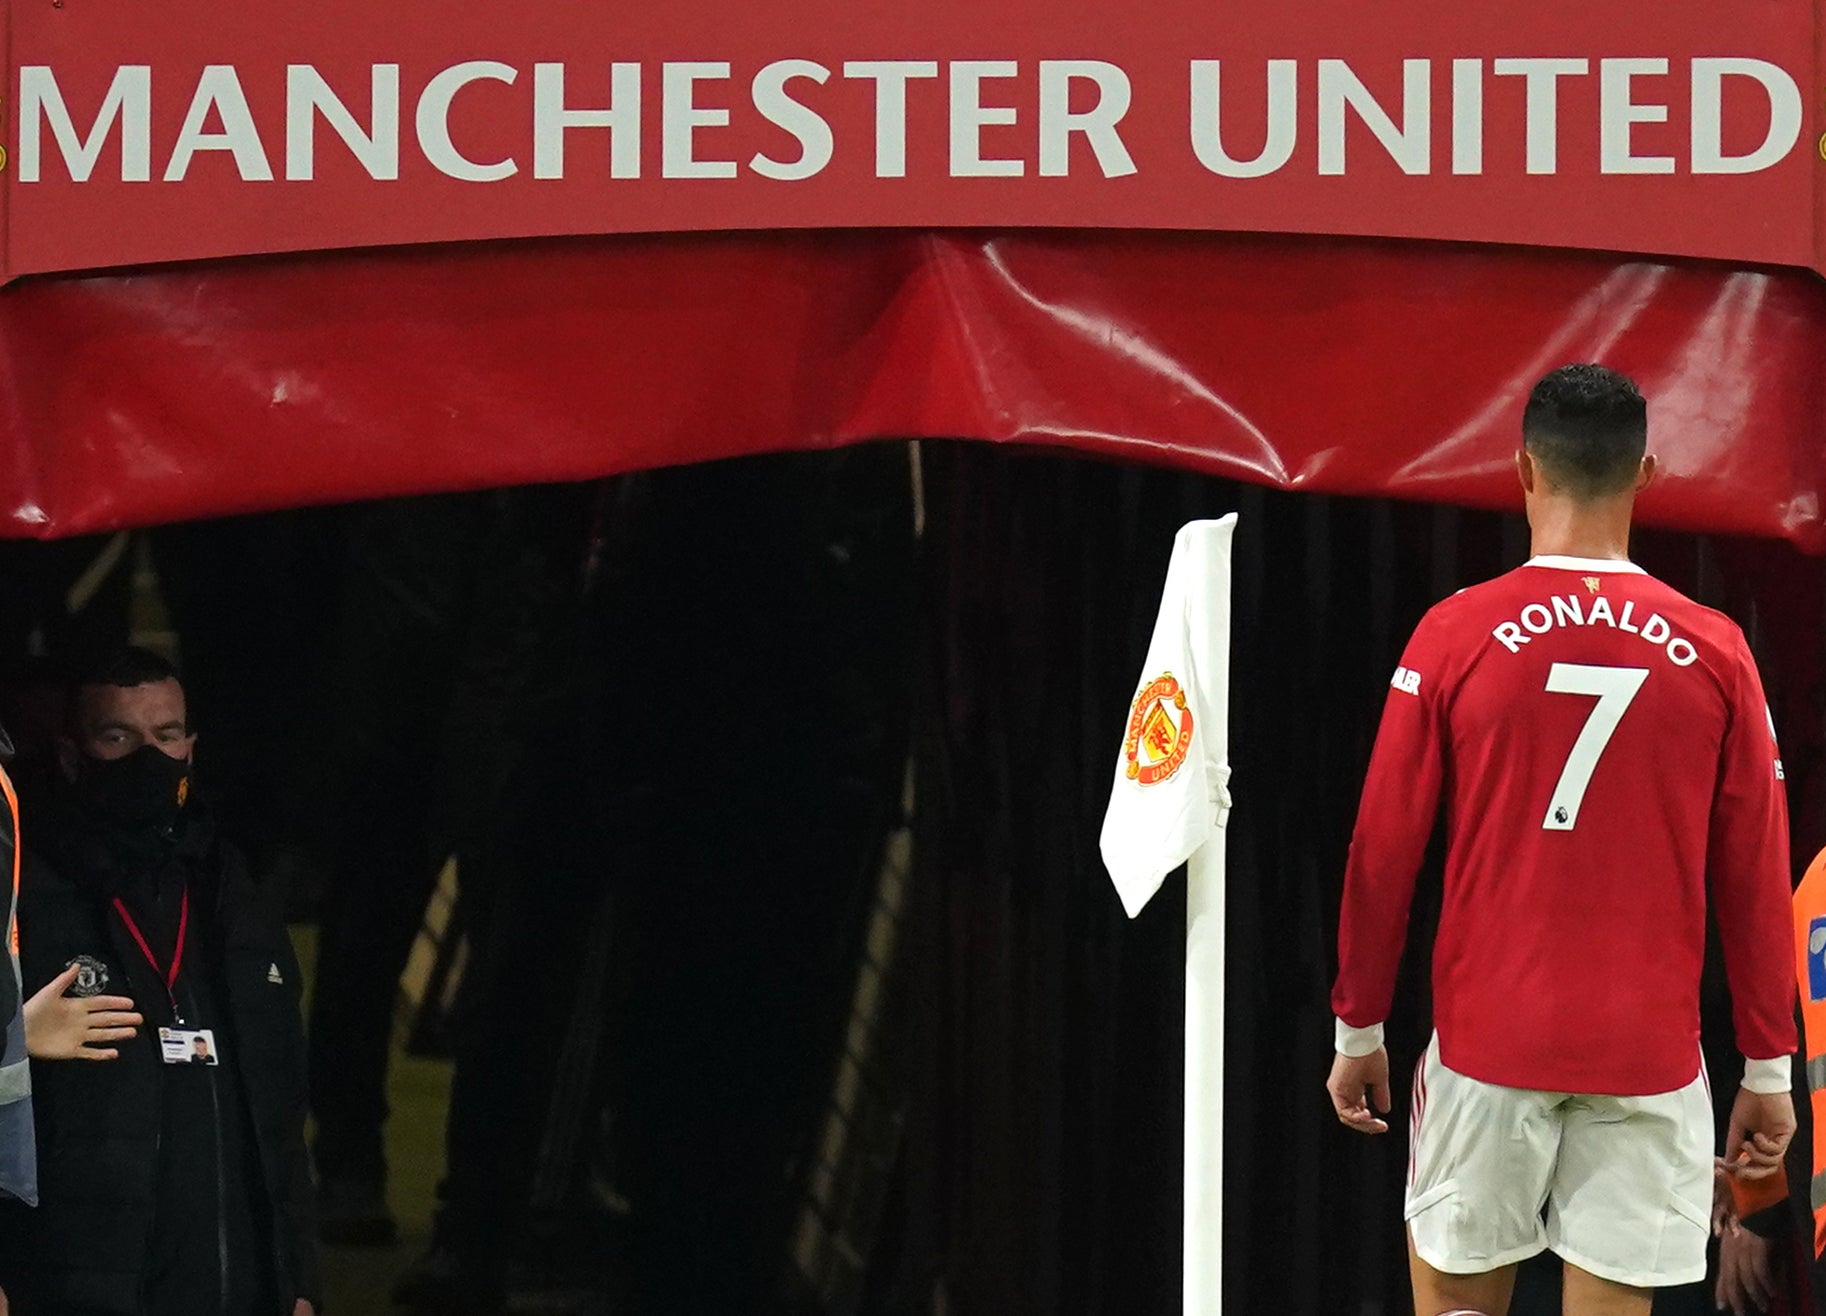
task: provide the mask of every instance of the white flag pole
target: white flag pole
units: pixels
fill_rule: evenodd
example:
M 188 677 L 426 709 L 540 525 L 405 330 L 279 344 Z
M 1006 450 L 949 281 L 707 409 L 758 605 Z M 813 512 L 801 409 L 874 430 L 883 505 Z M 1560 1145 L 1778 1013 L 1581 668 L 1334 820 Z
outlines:
M 1183 1313 L 1187 1316 L 1221 1316 L 1224 1078 L 1225 856 L 1223 833 L 1221 829 L 1213 840 L 1195 852 L 1188 862 L 1185 1020 Z
M 1230 801 L 1227 789 L 1228 769 L 1229 650 L 1231 613 L 1230 572 L 1226 569 L 1219 589 L 1196 601 L 1191 616 L 1203 625 L 1199 678 L 1211 720 L 1209 730 L 1218 747 L 1212 790 L 1216 827 L 1187 863 L 1187 932 L 1185 968 L 1183 1316 L 1222 1316 L 1226 916 L 1226 827 Z
M 1182 861 L 1188 874 L 1185 1013 L 1183 1316 L 1222 1316 L 1225 906 L 1224 830 L 1230 805 L 1227 784 L 1231 546 L 1236 517 L 1232 515 L 1188 524 L 1177 534 L 1139 689 L 1133 701 L 1099 841 L 1103 858 L 1126 912 L 1134 918 Z

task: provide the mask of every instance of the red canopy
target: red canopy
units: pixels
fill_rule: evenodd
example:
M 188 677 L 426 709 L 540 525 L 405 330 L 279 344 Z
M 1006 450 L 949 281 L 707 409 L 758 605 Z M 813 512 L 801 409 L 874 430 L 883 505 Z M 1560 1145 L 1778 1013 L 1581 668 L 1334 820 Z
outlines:
M 183 267 L 115 276 L 26 280 L 0 293 L 0 438 L 6 534 L 48 535 L 366 496 L 574 478 L 738 454 L 924 435 L 1061 446 L 1295 487 L 1504 507 L 1517 502 L 1510 464 L 1522 398 L 1540 372 L 1567 361 L 1597 358 L 1634 374 L 1651 397 L 1652 442 L 1667 472 L 1642 506 L 1649 524 L 1793 539 L 1826 548 L 1820 496 L 1826 479 L 1826 291 L 1814 275 L 1634 261 L 1597 255 L 1334 239 L 1031 231 L 1018 234 L 816 233 L 641 237 L 403 249 Z

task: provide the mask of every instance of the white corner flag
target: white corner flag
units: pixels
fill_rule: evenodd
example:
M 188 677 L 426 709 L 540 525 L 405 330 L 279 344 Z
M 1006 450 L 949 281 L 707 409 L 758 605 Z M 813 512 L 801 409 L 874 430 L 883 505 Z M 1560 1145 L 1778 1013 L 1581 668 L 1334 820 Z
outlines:
M 1218 520 L 1189 522 L 1177 534 L 1145 666 L 1128 717 L 1100 840 L 1102 856 L 1128 915 L 1135 916 L 1181 862 L 1188 867 L 1185 1024 L 1183 1316 L 1221 1316 L 1225 896 L 1223 830 L 1230 808 L 1227 759 L 1232 539 L 1237 517 L 1232 513 Z

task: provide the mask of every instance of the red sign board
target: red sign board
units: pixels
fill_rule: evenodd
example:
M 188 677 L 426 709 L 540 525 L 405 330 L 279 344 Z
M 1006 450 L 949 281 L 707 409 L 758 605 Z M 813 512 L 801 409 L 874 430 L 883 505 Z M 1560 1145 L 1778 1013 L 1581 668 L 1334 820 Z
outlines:
M 1804 0 L 1541 1 L 1534 3 L 1164 0 L 1126 7 L 1079 0 L 933 0 L 901 7 L 818 0 L 596 6 L 556 0 L 256 5 L 209 0 L 14 0 L 3 10 L 9 77 L 4 106 L 4 276 L 255 253 L 522 236 L 648 231 L 856 227 L 1094 227 L 1315 232 L 1580 247 L 1819 267 L 1815 195 L 1823 168 L 1815 9 Z

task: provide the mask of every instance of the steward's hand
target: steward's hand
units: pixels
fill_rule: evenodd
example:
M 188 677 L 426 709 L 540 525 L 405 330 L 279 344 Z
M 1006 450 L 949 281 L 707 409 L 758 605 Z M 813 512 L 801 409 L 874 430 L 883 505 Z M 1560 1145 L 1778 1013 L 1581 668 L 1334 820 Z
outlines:
M 1797 1126 L 1791 1095 L 1787 1093 L 1759 1094 L 1740 1088 L 1734 1102 L 1724 1149 L 1724 1167 L 1743 1181 L 1759 1180 L 1782 1172 L 1785 1155 Z
M 1714 1237 L 1722 1238 L 1729 1232 L 1741 1231 L 1741 1224 L 1737 1216 L 1735 1201 L 1731 1188 L 1732 1177 L 1721 1159 L 1715 1161 L 1714 1178 L 1714 1200 L 1712 1212 L 1712 1230 Z
M 1392 1109 L 1387 1048 L 1378 1048 L 1374 1053 L 1360 1057 L 1336 1056 L 1326 1088 L 1338 1117 L 1347 1128 L 1366 1134 L 1386 1134 L 1389 1125 L 1374 1112 L 1386 1115 Z
M 101 1044 L 129 1040 L 144 1021 L 129 998 L 110 996 L 74 998 L 63 995 L 78 976 L 79 966 L 72 965 L 31 997 L 24 1006 L 25 1031 L 28 1055 L 39 1060 L 112 1060 L 118 1058 L 118 1050 Z
M 1720 1243 L 1718 1279 L 1715 1286 L 1715 1299 L 1718 1310 L 1728 1309 L 1736 1316 L 1750 1316 L 1773 1309 L 1775 1297 L 1771 1242 L 1748 1230 L 1738 1230 L 1724 1235 Z

